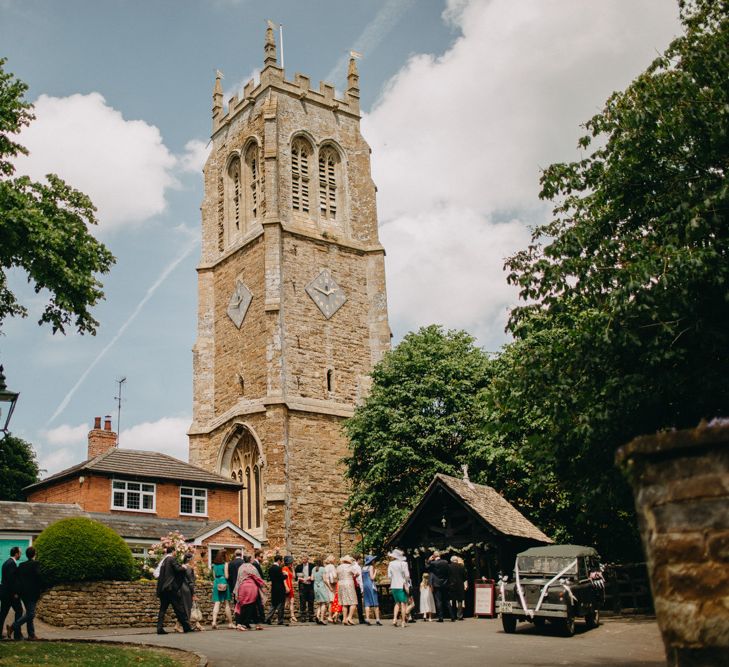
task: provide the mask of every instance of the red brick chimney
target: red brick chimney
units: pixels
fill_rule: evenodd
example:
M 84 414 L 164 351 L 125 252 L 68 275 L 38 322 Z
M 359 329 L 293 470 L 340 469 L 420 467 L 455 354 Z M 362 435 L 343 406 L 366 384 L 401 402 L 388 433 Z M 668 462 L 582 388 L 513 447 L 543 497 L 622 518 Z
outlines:
M 94 428 L 88 433 L 88 459 L 94 458 L 117 446 L 117 434 L 112 430 L 111 421 L 111 416 L 107 415 L 104 420 L 104 429 L 101 428 L 101 417 L 95 417 L 94 424 Z

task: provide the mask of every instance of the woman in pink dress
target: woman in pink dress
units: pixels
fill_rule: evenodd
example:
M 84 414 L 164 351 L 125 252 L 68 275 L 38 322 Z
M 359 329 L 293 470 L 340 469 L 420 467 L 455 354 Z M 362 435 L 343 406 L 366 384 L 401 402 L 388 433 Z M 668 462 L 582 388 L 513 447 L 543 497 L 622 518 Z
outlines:
M 337 568 L 338 588 L 339 603 L 342 605 L 343 620 L 343 625 L 356 625 L 353 621 L 353 616 L 357 606 L 357 600 L 354 580 L 355 572 L 353 565 L 354 561 L 351 556 L 345 555 L 340 560 L 340 564 Z
M 258 617 L 258 600 L 260 595 L 262 605 L 265 604 L 265 585 L 256 568 L 251 562 L 250 556 L 246 555 L 243 564 L 239 567 L 235 588 L 237 601 L 235 608 L 237 625 L 236 629 L 243 631 L 251 629 L 251 622 L 256 623 L 256 630 L 262 630 L 260 623 L 264 620 Z

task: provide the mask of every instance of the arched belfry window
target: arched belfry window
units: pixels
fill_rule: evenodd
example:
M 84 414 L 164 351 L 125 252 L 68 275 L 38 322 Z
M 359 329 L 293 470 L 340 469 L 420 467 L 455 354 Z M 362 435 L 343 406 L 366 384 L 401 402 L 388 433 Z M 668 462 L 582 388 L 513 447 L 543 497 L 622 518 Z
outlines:
M 240 526 L 246 529 L 260 528 L 262 523 L 262 490 L 261 465 L 257 443 L 249 432 L 245 431 L 238 441 L 232 454 L 230 474 L 231 478 L 243 483 L 245 488 L 240 491 L 239 506 Z
M 325 146 L 319 150 L 319 207 L 321 219 L 337 219 L 340 182 L 340 160 L 338 152 L 332 146 Z
M 259 146 L 255 143 L 251 143 L 246 150 L 245 155 L 247 194 L 248 199 L 246 209 L 246 214 L 247 222 L 251 222 L 257 220 L 262 217 L 265 211 L 264 192 L 264 176 L 260 156 L 260 151 Z
M 239 157 L 236 155 L 230 162 L 227 170 L 228 180 L 229 219 L 231 224 L 231 229 L 240 229 L 242 218 L 243 196 L 241 182 L 241 167 Z
M 291 187 L 292 197 L 292 210 L 309 215 L 310 211 L 310 171 L 311 159 L 313 151 L 310 143 L 302 137 L 296 137 L 292 143 L 291 152 L 291 173 L 292 183 Z

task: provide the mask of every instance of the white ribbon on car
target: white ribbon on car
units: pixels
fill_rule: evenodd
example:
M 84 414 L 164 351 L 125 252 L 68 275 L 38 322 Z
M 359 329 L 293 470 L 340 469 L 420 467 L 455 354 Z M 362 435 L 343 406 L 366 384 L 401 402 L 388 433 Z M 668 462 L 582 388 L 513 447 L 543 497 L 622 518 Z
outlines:
M 543 586 L 538 602 L 533 611 L 527 608 L 520 581 L 520 575 L 518 565 L 518 559 L 515 567 L 516 589 L 523 609 L 527 616 L 532 619 L 535 613 L 539 610 L 544 599 L 547 594 L 549 587 L 569 570 L 578 564 L 578 560 L 575 559 L 564 568 Z M 576 601 L 570 589 L 565 585 L 564 587 L 568 592 L 572 601 Z

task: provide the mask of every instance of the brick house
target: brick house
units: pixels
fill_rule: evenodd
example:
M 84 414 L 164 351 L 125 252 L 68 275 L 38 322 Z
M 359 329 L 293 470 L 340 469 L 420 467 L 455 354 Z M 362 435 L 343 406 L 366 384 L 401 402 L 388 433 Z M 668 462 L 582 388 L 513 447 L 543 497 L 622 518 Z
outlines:
M 159 452 L 125 449 L 117 446 L 117 434 L 111 430 L 111 419 L 106 417 L 103 429 L 98 416 L 88 438 L 88 458 L 83 462 L 54 474 L 25 488 L 27 503 L 0 503 L 0 548 L 20 539 L 26 545 L 49 524 L 67 516 L 84 516 L 103 522 L 122 536 L 138 557 L 146 555 L 148 547 L 173 530 L 181 532 L 191 544 L 199 547 L 200 555 L 210 561 L 217 550 L 241 548 L 250 550 L 261 546 L 261 541 L 240 527 L 240 499 L 243 483 L 212 473 Z

